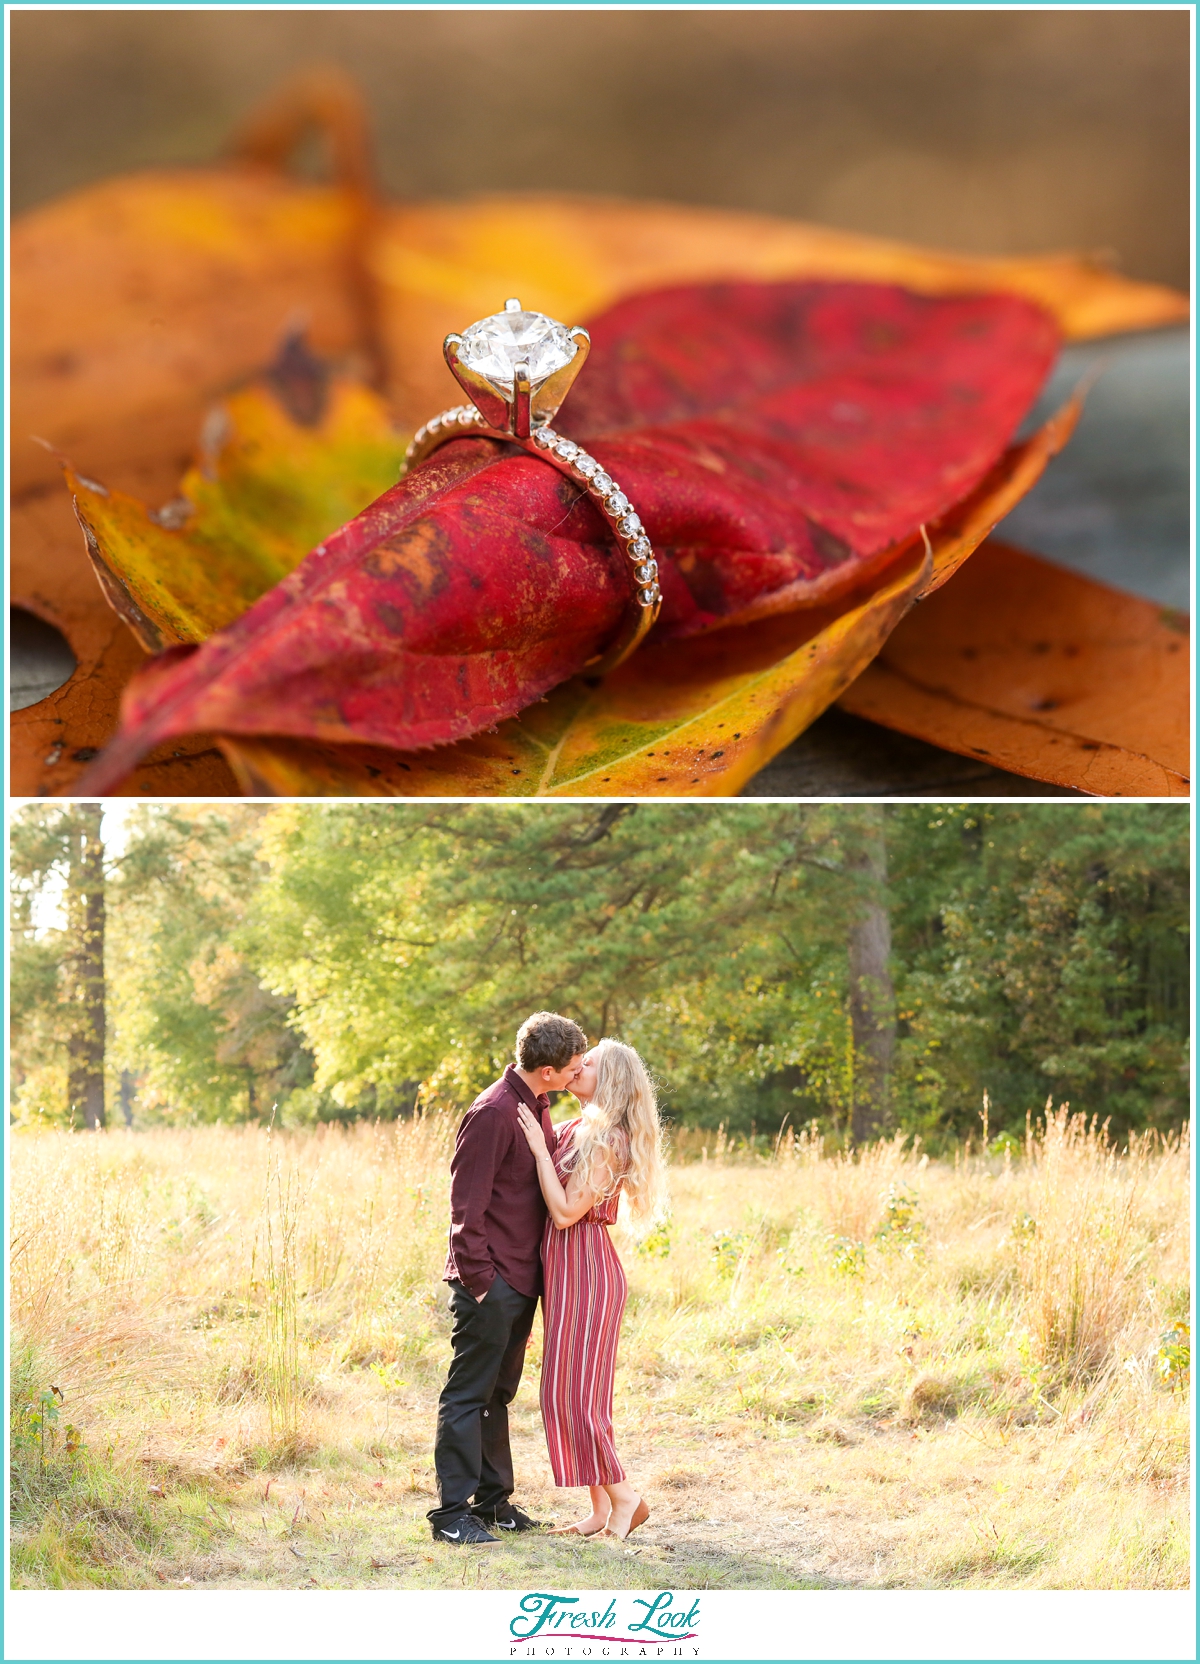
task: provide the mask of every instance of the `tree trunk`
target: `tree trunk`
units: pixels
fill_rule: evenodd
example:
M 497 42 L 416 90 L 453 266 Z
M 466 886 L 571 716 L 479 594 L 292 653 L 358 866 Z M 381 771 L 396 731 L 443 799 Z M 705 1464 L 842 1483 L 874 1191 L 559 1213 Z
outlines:
M 106 911 L 105 906 L 104 854 L 101 836 L 102 804 L 78 803 L 72 813 L 71 860 L 67 883 L 66 908 L 71 941 L 70 986 L 72 1029 L 68 1051 L 68 1097 L 73 1125 L 81 1121 L 90 1131 L 106 1127 L 105 1088 L 106 1009 L 104 965 Z
M 861 887 L 857 916 L 851 927 L 848 948 L 854 1071 L 851 1134 L 856 1143 L 876 1137 L 888 1119 L 891 1075 L 894 1053 L 896 1025 L 894 991 L 890 967 L 891 933 L 887 902 L 887 855 L 883 807 L 875 806 L 864 811 L 866 817 L 856 847 L 848 861 L 848 868 L 859 876 Z

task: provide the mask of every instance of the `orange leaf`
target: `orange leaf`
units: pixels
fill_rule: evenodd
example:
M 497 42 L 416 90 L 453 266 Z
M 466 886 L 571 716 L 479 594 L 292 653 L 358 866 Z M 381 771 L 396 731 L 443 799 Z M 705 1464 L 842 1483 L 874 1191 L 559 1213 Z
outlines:
M 11 600 L 64 632 L 79 665 L 74 677 L 56 693 L 12 717 L 11 789 L 30 795 L 65 789 L 115 730 L 121 690 L 142 660 L 142 652 L 106 604 L 87 562 L 54 456 L 30 440 L 37 434 L 92 473 L 153 503 L 169 499 L 211 401 L 267 363 L 288 323 L 302 315 L 314 345 L 325 355 L 371 351 L 356 259 L 369 214 L 353 143 L 356 112 L 353 94 L 329 78 L 305 77 L 289 89 L 291 129 L 314 121 L 331 135 L 341 185 L 333 187 L 290 182 L 272 168 L 271 135 L 251 127 L 242 148 L 248 164 L 200 170 L 156 170 L 104 181 L 20 216 L 13 223 L 10 245 L 12 348 Z M 142 792 L 165 795 L 229 794 L 236 784 L 210 742 L 191 737 L 139 766 L 135 782 Z
M 909 735 L 1022 775 L 1096 795 L 1177 797 L 1189 795 L 1189 663 L 1187 618 L 998 542 L 988 542 L 951 583 L 912 612 L 888 639 L 879 655 L 838 701 L 843 709 Z
M 327 357 L 357 344 L 356 318 L 345 294 L 343 265 L 354 205 L 335 188 L 297 185 L 267 172 L 226 170 L 149 173 L 110 180 L 33 211 L 14 222 L 11 250 L 13 286 L 12 420 L 15 490 L 56 477 L 54 459 L 27 440 L 37 433 L 95 474 L 134 483 L 136 468 L 188 453 L 211 401 L 268 360 L 291 317 L 303 311 L 314 347 Z
M 797 222 L 729 210 L 572 196 L 508 195 L 386 209 L 367 259 L 380 293 L 380 315 L 398 418 L 414 426 L 455 398 L 440 351 L 444 335 L 493 310 L 500 295 L 519 295 L 527 304 L 561 318 L 591 315 L 632 292 L 715 279 L 845 278 L 899 284 L 919 292 L 1010 291 L 1034 300 L 1054 315 L 1068 340 L 1181 322 L 1189 316 L 1187 296 L 1164 286 L 1131 281 L 1075 253 L 997 259 L 959 255 Z

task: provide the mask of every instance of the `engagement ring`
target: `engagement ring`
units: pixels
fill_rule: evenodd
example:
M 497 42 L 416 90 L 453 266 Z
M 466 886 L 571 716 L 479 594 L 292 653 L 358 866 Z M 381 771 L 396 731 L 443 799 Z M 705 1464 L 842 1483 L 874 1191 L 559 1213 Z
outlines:
M 473 403 L 455 407 L 434 417 L 417 431 L 408 448 L 405 464 L 410 467 L 426 459 L 442 442 L 473 434 L 516 445 L 552 464 L 591 496 L 609 524 L 627 559 L 633 598 L 630 614 L 614 642 L 584 666 L 592 674 L 604 673 L 623 661 L 639 645 L 658 616 L 661 600 L 657 563 L 638 515 L 619 486 L 580 445 L 555 433 L 550 425 L 588 356 L 591 340 L 585 328 L 568 328 L 543 313 L 524 311 L 518 299 L 508 299 L 504 311 L 474 323 L 460 335 L 448 334 L 443 345 L 447 365 Z

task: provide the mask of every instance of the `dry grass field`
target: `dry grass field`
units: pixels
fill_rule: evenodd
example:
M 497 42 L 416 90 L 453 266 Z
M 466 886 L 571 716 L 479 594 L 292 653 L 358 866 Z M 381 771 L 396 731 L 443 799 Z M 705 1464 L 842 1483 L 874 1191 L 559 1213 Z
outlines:
M 451 1122 L 445 1119 L 275 1135 L 256 1128 L 16 1134 L 11 1141 L 14 1583 L 18 1587 L 906 1587 L 1175 1588 L 1187 1586 L 1189 1470 L 1187 1380 L 1189 1161 L 1187 1142 L 1148 1140 L 1120 1154 L 1065 1110 L 1009 1154 L 931 1161 L 894 1141 L 847 1159 L 791 1135 L 769 1156 L 690 1132 L 675 1145 L 672 1222 L 640 1246 L 616 1233 L 632 1282 L 617 1383 L 617 1443 L 653 1514 L 630 1544 L 524 1537 L 472 1555 L 429 1541 L 434 1407 L 449 1348 L 441 1276 Z M 573 1518 L 580 1494 L 553 1489 L 537 1417 L 538 1325 L 513 1420 L 520 1500 L 547 1520 Z

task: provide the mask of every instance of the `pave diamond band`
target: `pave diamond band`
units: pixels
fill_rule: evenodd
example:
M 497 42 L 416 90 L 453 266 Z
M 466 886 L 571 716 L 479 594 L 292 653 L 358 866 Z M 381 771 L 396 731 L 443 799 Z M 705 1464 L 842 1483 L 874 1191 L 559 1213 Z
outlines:
M 662 597 L 652 545 L 630 500 L 601 465 L 577 443 L 557 434 L 549 425 L 587 358 L 591 340 L 584 329 L 569 329 L 543 314 L 524 311 L 517 300 L 508 300 L 503 311 L 472 325 L 460 335 L 449 335 L 443 345 L 447 364 L 473 403 L 454 407 L 430 419 L 416 432 L 406 452 L 406 467 L 416 466 L 442 444 L 455 437 L 476 435 L 514 444 L 552 464 L 586 492 L 604 516 L 625 558 L 632 591 L 632 607 L 616 639 L 584 666 L 591 675 L 603 674 L 627 658 L 645 637 L 658 615 Z
M 628 498 L 587 452 L 547 427 L 537 428 L 528 440 L 517 439 L 510 433 L 491 428 L 473 406 L 459 406 L 435 416 L 414 435 L 405 459 L 410 467 L 424 460 L 441 444 L 455 437 L 477 435 L 516 444 L 552 464 L 586 492 L 608 522 L 615 540 L 624 553 L 634 595 L 634 605 L 616 640 L 583 667 L 589 675 L 603 674 L 627 658 L 642 641 L 657 617 L 661 602 L 657 562 L 638 515 L 630 511 Z

